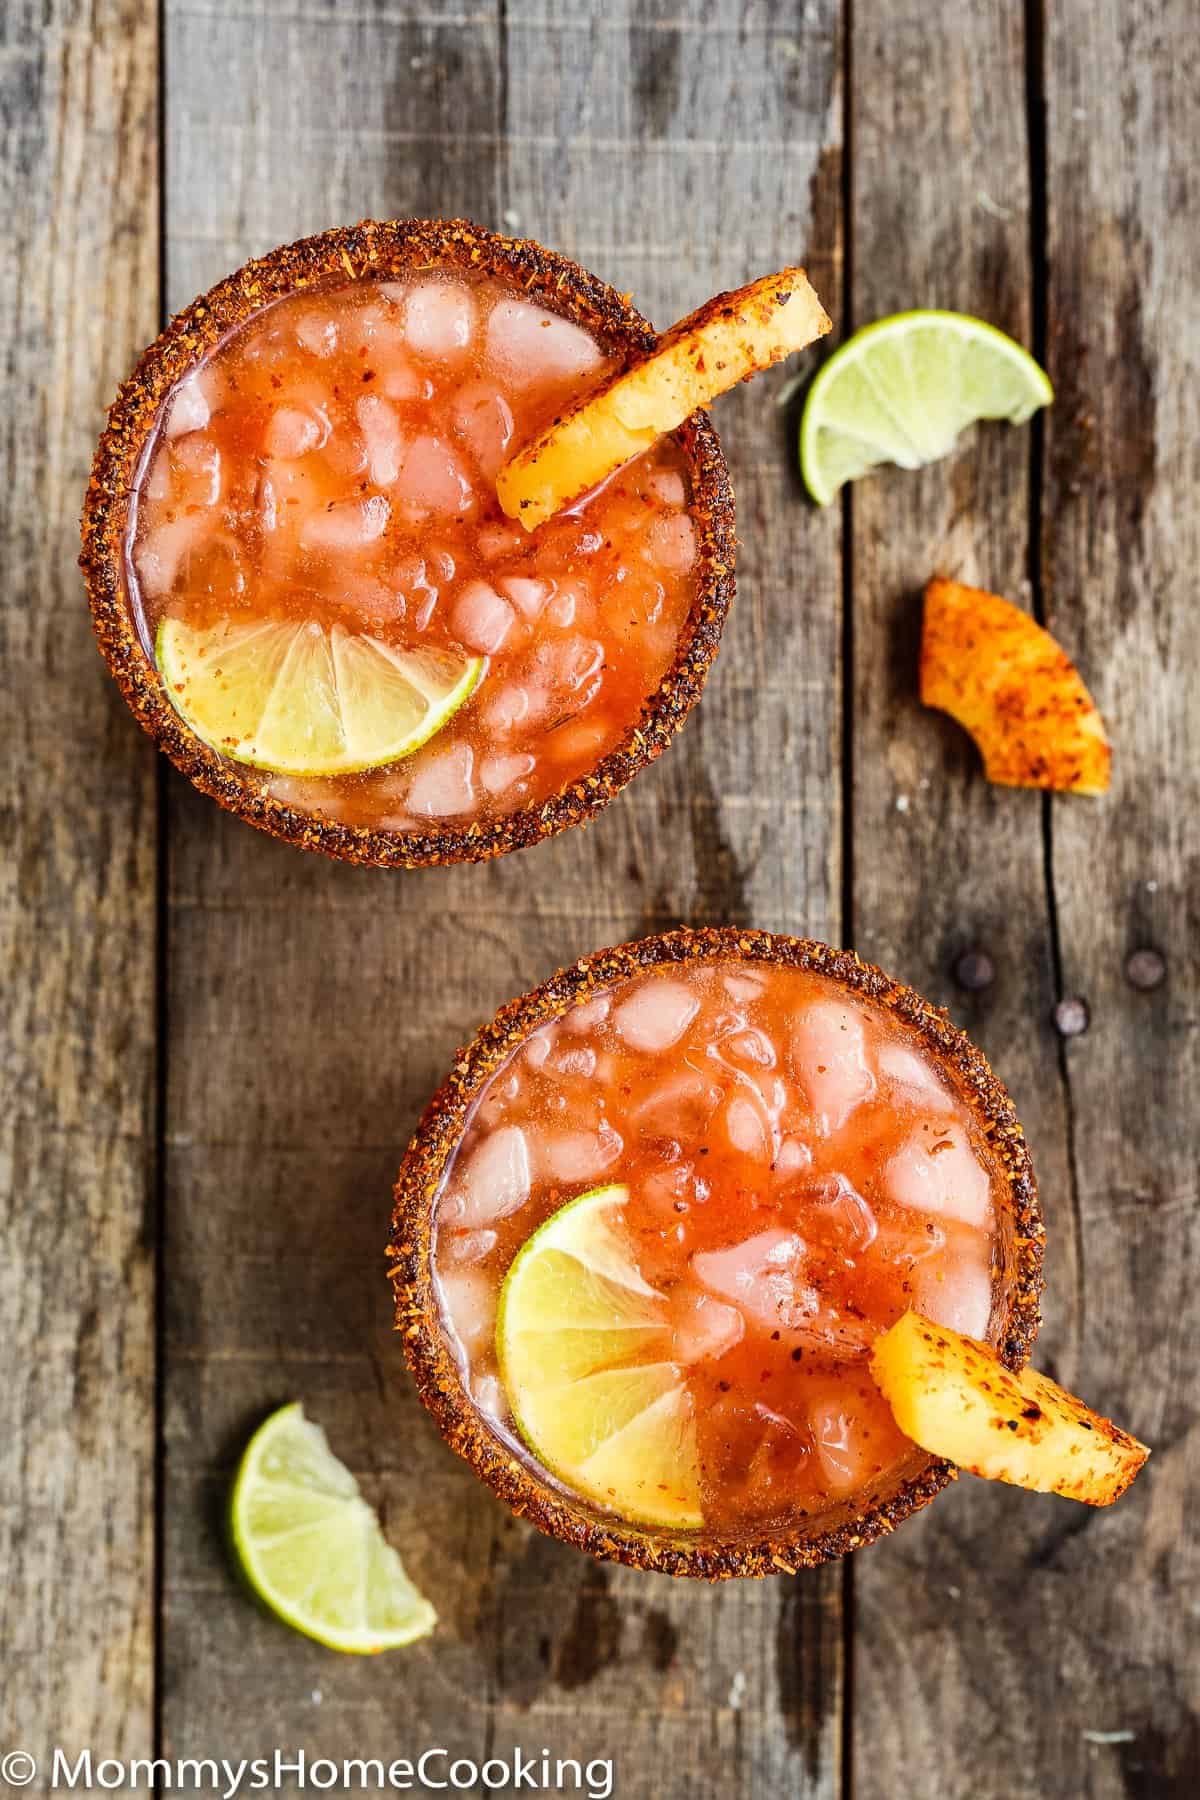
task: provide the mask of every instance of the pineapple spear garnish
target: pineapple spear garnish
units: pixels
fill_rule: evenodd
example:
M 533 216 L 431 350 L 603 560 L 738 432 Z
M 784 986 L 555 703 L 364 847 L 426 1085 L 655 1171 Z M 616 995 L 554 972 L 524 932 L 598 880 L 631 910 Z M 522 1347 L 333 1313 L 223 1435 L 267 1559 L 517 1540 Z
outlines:
M 580 403 L 565 413 L 499 470 L 496 490 L 504 511 L 531 531 L 723 392 L 830 331 L 831 323 L 801 268 L 790 268 L 731 292 L 719 294 L 661 336 L 652 352 L 613 374 Z
M 1057 1493 L 1098 1507 L 1111 1504 L 1125 1492 L 1150 1453 L 1148 1448 L 1042 1374 L 1030 1368 L 1015 1373 L 1004 1366 L 989 1346 L 909 1311 L 874 1343 L 870 1368 L 902 1431 L 924 1449 L 976 1475 L 1038 1491 Z

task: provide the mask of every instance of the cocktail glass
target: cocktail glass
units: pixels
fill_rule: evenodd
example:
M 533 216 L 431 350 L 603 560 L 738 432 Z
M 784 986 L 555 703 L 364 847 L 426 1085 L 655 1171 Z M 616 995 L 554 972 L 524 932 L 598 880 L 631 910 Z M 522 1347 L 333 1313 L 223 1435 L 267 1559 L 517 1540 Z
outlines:
M 399 1174 L 390 1254 L 397 1324 L 421 1397 L 450 1444 L 513 1510 L 547 1533 L 599 1556 L 682 1576 L 762 1575 L 816 1564 L 877 1540 L 945 1487 L 954 1470 L 901 1437 L 865 1370 L 870 1341 L 910 1305 L 991 1343 L 1010 1368 L 1024 1364 L 1037 1331 L 1044 1235 L 1028 1148 L 1010 1100 L 979 1050 L 935 1006 L 853 955 L 810 941 L 747 930 L 680 930 L 590 955 L 500 1011 L 464 1051 L 425 1112 Z M 540 1225 L 587 1191 L 625 1182 L 633 1198 L 622 1212 L 639 1275 L 671 1323 L 683 1398 L 699 1447 L 699 1515 L 686 1529 L 629 1516 L 545 1465 L 523 1440 L 498 1372 L 492 1317 L 506 1271 Z
M 460 222 L 410 220 L 356 225 L 287 246 L 238 270 L 175 317 L 120 390 L 98 449 L 83 516 L 83 565 L 99 646 L 138 720 L 198 789 L 273 836 L 353 862 L 412 866 L 482 859 L 527 846 L 593 816 L 666 746 L 701 693 L 733 594 L 734 512 L 725 460 L 704 412 L 539 532 L 528 537 L 500 515 L 493 482 L 499 457 L 605 374 L 653 345 L 655 333 L 625 297 L 560 254 Z M 369 660 L 428 641 L 458 649 L 486 674 L 438 735 L 389 763 L 301 779 L 255 748 L 193 729 L 183 678 L 172 701 L 162 667 L 162 621 L 235 630 L 310 616 L 314 654 L 332 671 L 354 632 L 370 637 Z

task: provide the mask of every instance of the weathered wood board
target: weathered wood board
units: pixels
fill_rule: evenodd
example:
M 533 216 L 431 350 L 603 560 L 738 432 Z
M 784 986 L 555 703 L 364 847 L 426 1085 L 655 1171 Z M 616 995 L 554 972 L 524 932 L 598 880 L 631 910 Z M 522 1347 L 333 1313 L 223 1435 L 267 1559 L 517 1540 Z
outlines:
M 97 1754 L 403 1756 L 440 1742 L 468 1758 L 531 1749 L 616 1760 L 621 1800 L 729 1797 L 1172 1800 L 1200 1781 L 1200 1584 L 1196 1537 L 1197 1165 L 1200 632 L 1196 603 L 1200 315 L 1193 272 L 1200 63 L 1188 0 L 951 8 L 878 0 L 472 0 L 14 1 L 0 20 L 1 193 L 11 233 L 0 271 L 10 393 L 0 492 L 7 739 L 16 754 L 3 908 L 6 956 L 3 1331 L 12 1371 L 0 1409 L 0 1747 L 92 1744 Z M 489 867 L 408 875 L 350 870 L 287 850 L 224 816 L 156 764 L 95 657 L 74 569 L 76 520 L 100 409 L 157 319 L 250 255 L 333 222 L 408 214 L 461 214 L 559 246 L 632 293 L 657 324 L 770 265 L 803 259 L 839 328 L 915 304 L 974 310 L 1044 349 L 1058 399 L 1041 427 L 978 431 L 952 461 L 919 475 L 880 474 L 823 514 L 802 499 L 783 370 L 719 404 L 739 505 L 739 597 L 707 695 L 678 743 L 590 830 Z M 391 1327 L 382 1251 L 398 1154 L 454 1049 L 497 1004 L 588 948 L 678 922 L 748 922 L 846 941 L 951 1007 L 1010 1086 L 1034 1146 L 1051 1236 L 1041 1361 L 1151 1441 L 1156 1453 L 1134 1492 L 1109 1514 L 964 1482 L 849 1570 L 711 1590 L 596 1566 L 512 1522 L 443 1446 L 412 1393 Z M 339 1661 L 255 1612 L 231 1577 L 222 1532 L 228 1480 L 251 1425 L 293 1396 L 326 1425 L 443 1616 L 437 1636 L 402 1657 Z M 937 571 L 995 588 L 1039 612 L 1075 654 L 1113 730 L 1114 790 L 1093 802 L 988 789 L 967 739 L 914 698 L 920 588 Z M 1088 1031 L 1063 1042 L 1052 1021 L 1061 997 L 1087 1000 Z M 985 952 L 993 978 L 964 985 L 964 952 Z
M 76 567 L 79 511 L 101 413 L 134 353 L 156 327 L 156 22 L 131 0 L 16 2 L 0 16 L 0 214 L 6 223 L 0 282 L 8 391 L 0 443 L 0 554 L 4 667 L 0 730 L 8 762 L 0 925 L 3 959 L 0 1329 L 5 1377 L 0 1395 L 0 1749 L 39 1757 L 57 1739 L 94 1744 L 98 1755 L 145 1755 L 153 1745 L 156 765 L 97 657 Z
M 854 1795 L 890 1796 L 919 1769 L 930 1793 L 956 1800 L 1192 1793 L 1200 1772 L 1196 1717 L 1196 1540 L 1182 1503 L 1200 1472 L 1187 1392 L 1200 1314 L 1186 1282 L 1195 1257 L 1196 957 L 1186 923 L 1197 893 L 1195 738 L 1198 637 L 1190 591 L 1196 405 L 1187 383 L 1197 321 L 1177 188 L 1159 178 L 1171 129 L 1194 145 L 1199 121 L 1194 55 L 1176 64 L 1185 8 L 1158 7 L 1130 42 L 1119 9 L 1056 9 L 1048 38 L 1024 38 L 1016 9 L 971 8 L 951 34 L 927 7 L 855 7 L 854 305 L 860 321 L 919 302 L 980 313 L 1029 343 L 1045 337 L 1056 389 L 1044 469 L 1040 433 L 984 429 L 953 463 L 864 485 L 853 494 L 855 942 L 943 1001 L 981 1042 L 1013 1093 L 1033 1146 L 1051 1239 L 1039 1361 L 1157 1445 L 1157 1457 L 1133 1494 L 1109 1515 L 965 1481 L 888 1548 L 857 1567 Z M 914 701 L 921 586 L 932 572 L 955 574 L 1044 611 L 1080 663 L 1109 720 L 1116 748 L 1114 791 L 1100 802 L 987 789 L 966 737 Z M 1163 952 L 1168 976 L 1153 994 L 1130 986 L 1125 958 L 1139 946 Z M 1064 995 L 1088 1000 L 1091 1029 L 1068 1043 L 1056 1037 L 1053 1007 Z M 996 979 L 973 994 L 953 978 L 963 951 L 989 956 Z
M 840 886 L 839 523 L 802 505 L 786 448 L 781 374 L 723 407 L 744 540 L 739 606 L 704 706 L 681 740 L 592 830 L 491 867 L 395 876 L 304 861 L 171 786 L 168 851 L 165 1738 L 170 1751 L 196 1754 L 217 1735 L 303 1743 L 322 1755 L 375 1754 L 446 1737 L 467 1756 L 543 1742 L 562 1755 L 616 1754 L 622 1795 L 700 1794 L 717 1763 L 732 1793 L 837 1793 L 841 1743 L 841 1575 L 712 1591 L 595 1567 L 513 1523 L 442 1446 L 411 1392 L 389 1325 L 381 1262 L 391 1182 L 406 1135 L 460 1040 L 500 1002 L 585 950 L 676 921 L 735 918 L 837 936 Z M 544 238 L 628 289 L 663 324 L 720 287 L 820 246 L 815 277 L 838 282 L 838 27 L 832 4 L 779 16 L 761 7 L 453 10 L 383 6 L 367 12 L 257 5 L 215 15 L 172 3 L 167 10 L 167 272 L 172 307 L 255 250 L 359 215 L 458 214 Z M 215 1536 L 216 1512 L 249 1423 L 289 1394 L 302 1395 L 378 1499 L 417 1577 L 438 1599 L 444 1625 L 398 1664 L 344 1665 L 259 1619 L 238 1601 Z M 287 72 L 286 86 L 261 82 L 264 65 Z

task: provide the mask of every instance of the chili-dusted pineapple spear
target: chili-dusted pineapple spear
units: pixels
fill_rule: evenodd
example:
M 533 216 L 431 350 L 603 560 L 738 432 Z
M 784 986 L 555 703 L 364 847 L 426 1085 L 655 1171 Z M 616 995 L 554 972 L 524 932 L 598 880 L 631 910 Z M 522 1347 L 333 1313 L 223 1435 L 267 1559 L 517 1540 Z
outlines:
M 1045 1492 L 1053 1492 L 1097 1506 L 1112 1504 L 1127 1489 L 1150 1453 L 1148 1448 L 1042 1374 L 1030 1368 L 1015 1373 L 1004 1366 L 987 1345 L 910 1311 L 874 1342 L 870 1368 L 902 1431 L 923 1448 L 979 1476 Z
M 731 292 L 717 295 L 661 336 L 652 352 L 607 379 L 583 401 L 557 419 L 499 471 L 496 488 L 503 510 L 531 531 L 721 393 L 830 331 L 831 323 L 801 268 L 790 268 Z

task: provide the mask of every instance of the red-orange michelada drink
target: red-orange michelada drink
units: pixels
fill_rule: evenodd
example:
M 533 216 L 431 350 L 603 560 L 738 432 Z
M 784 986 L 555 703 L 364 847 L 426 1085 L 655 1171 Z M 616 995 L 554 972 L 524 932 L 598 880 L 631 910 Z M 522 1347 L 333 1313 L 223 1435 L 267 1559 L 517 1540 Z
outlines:
M 1036 1327 L 1042 1237 L 1029 1158 L 1010 1102 L 979 1052 L 934 1008 L 853 956 L 800 940 L 734 931 L 678 932 L 590 957 L 505 1011 L 475 1040 L 427 1114 L 400 1176 L 394 1245 L 399 1321 L 423 1395 L 455 1445 L 505 1498 L 546 1528 L 605 1555 L 687 1574 L 757 1573 L 818 1560 L 868 1541 L 938 1490 L 949 1471 L 903 1436 L 868 1367 L 874 1341 L 909 1310 L 992 1345 L 1005 1360 L 1023 1362 Z
M 702 688 L 733 592 L 733 505 L 725 463 L 706 413 L 693 414 L 531 534 L 502 512 L 495 485 L 502 463 L 554 419 L 655 344 L 655 334 L 625 298 L 563 256 L 459 222 L 406 221 L 358 226 L 286 247 L 240 270 L 177 316 L 120 393 L 98 453 L 84 518 L 84 563 L 100 644 L 135 713 L 198 786 L 259 827 L 350 860 L 406 864 L 475 859 L 522 846 L 592 815 L 668 742 Z

